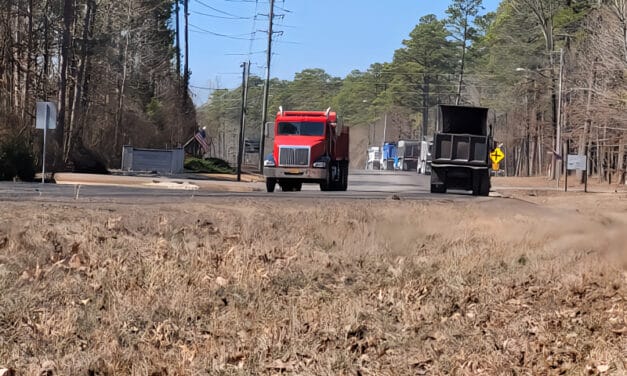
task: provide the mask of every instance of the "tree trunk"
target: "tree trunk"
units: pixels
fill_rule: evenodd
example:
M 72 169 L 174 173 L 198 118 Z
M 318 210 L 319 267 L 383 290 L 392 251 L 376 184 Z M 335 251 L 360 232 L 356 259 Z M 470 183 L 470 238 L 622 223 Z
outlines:
M 80 64 L 75 82 L 72 110 L 70 116 L 69 128 L 67 142 L 67 146 L 64 151 L 64 160 L 69 160 L 77 136 L 80 132 L 81 125 L 80 124 L 83 112 L 83 96 L 87 94 L 87 85 L 86 74 L 89 63 L 89 58 L 88 51 L 92 21 L 94 17 L 95 5 L 94 0 L 88 0 L 84 19 L 80 60 Z
M 544 144 L 544 128 L 543 130 L 544 115 L 545 114 L 541 113 L 541 120 L 538 124 L 538 174 L 543 176 L 544 166 L 544 155 L 546 151 Z
M 617 184 L 625 184 L 625 143 L 627 140 L 625 136 L 625 131 L 619 139 L 619 145 L 616 169 L 617 171 Z
M 129 43 L 130 26 L 130 19 L 131 13 L 129 8 L 127 23 L 129 26 L 129 30 L 126 31 L 125 42 L 123 49 L 122 64 L 122 74 L 118 82 L 118 96 L 114 134 L 114 152 L 119 151 L 120 143 L 119 136 L 122 131 L 124 104 L 124 97 L 127 75 L 127 59 Z M 123 134 L 122 139 L 122 143 L 126 142 Z
M 72 42 L 72 30 L 74 13 L 73 0 L 64 0 L 63 21 L 64 25 L 61 52 L 61 65 L 59 85 L 59 101 L 58 122 L 56 132 L 57 142 L 61 151 L 60 155 L 58 155 L 58 162 L 63 163 L 63 158 L 65 154 L 65 140 L 67 136 L 65 129 L 65 120 L 67 107 L 68 79 L 68 69 L 70 61 Z
M 27 109 L 32 110 L 34 106 L 32 99 L 32 95 L 30 95 L 31 89 L 31 83 L 32 77 L 31 72 L 32 68 L 33 40 L 33 0 L 29 0 L 28 5 L 28 45 L 26 55 L 26 73 L 23 94 L 23 106 L 21 116 L 24 129 L 31 129 L 30 124 L 30 118 L 27 118 Z
M 583 131 L 580 135 L 578 147 L 578 155 L 585 155 L 587 148 L 588 141 L 590 129 L 592 124 L 591 111 L 591 107 L 593 88 L 596 79 L 595 66 L 594 63 L 590 70 L 590 75 L 588 79 L 588 83 L 585 116 L 584 127 Z M 577 176 L 578 180 L 583 184 L 585 175 L 581 171 L 577 170 Z
M 456 101 L 456 105 L 460 104 L 464 73 L 465 65 L 465 58 L 467 46 L 468 22 L 468 17 L 466 14 L 466 21 L 464 24 L 463 38 L 462 49 L 461 62 L 457 94 Z

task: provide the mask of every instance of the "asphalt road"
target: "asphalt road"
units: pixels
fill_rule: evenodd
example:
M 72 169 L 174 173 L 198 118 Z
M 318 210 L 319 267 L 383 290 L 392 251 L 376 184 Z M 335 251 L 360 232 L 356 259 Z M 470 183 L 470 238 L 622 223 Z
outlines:
M 232 183 L 236 184 L 247 184 L 255 190 L 248 192 L 226 192 L 222 190 L 211 190 L 210 185 L 197 190 L 183 189 L 171 189 L 108 185 L 96 185 L 72 184 L 0 182 L 0 201 L 68 201 L 143 202 L 175 202 L 179 199 L 193 198 L 230 197 L 282 199 L 287 198 L 294 199 L 309 198 L 362 199 L 422 199 L 449 200 L 480 199 L 465 192 L 457 192 L 457 194 L 430 194 L 429 189 L 429 177 L 412 172 L 368 171 L 361 170 L 352 170 L 349 176 L 349 186 L 347 192 L 321 192 L 317 184 L 304 184 L 301 192 L 282 192 L 279 187 L 273 194 L 265 192 L 265 183 Z

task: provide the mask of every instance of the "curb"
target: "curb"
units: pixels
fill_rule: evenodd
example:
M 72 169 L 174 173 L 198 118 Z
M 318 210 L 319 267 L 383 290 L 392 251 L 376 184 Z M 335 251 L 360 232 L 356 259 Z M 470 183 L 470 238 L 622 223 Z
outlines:
M 222 192 L 252 192 L 261 189 L 249 183 L 222 181 L 183 179 L 176 179 L 164 177 L 148 177 L 104 175 L 69 173 L 55 173 L 53 178 L 57 184 L 66 185 L 92 185 L 119 186 L 141 188 L 164 189 L 189 190 L 204 190 Z

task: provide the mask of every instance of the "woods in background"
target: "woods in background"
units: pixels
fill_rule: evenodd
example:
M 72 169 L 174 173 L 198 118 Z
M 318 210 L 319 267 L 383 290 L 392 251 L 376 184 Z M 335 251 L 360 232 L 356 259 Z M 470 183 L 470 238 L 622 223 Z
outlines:
M 558 118 L 563 142 L 570 140 L 571 154 L 589 154 L 590 171 L 605 180 L 624 180 L 627 119 L 627 12 L 625 0 L 507 0 L 502 2 L 495 13 L 485 13 L 479 0 L 453 0 L 442 20 L 432 14 L 423 16 L 396 52 L 391 62 L 374 62 L 367 71 L 354 71 L 344 78 L 333 77 L 320 69 L 308 68 L 295 75 L 293 80 L 273 80 L 270 87 L 270 120 L 280 105 L 289 109 L 324 109 L 331 105 L 343 115 L 346 123 L 352 126 L 368 126 L 381 122 L 386 113 L 388 127 L 395 127 L 400 138 L 420 138 L 434 133 L 433 106 L 439 103 L 487 106 L 494 109 L 496 116 L 491 120 L 498 140 L 502 143 L 507 155 L 504 165 L 509 175 L 553 175 L 556 162 Z M 233 160 L 236 142 L 240 89 L 215 91 L 207 103 L 199 109 L 199 122 L 206 126 L 214 140 L 214 155 Z M 260 90 L 255 84 L 260 78 L 254 78 L 249 93 L 247 135 L 258 138 L 261 117 Z M 559 86 L 560 66 L 563 80 Z
M 370 126 L 384 118 L 401 138 L 421 138 L 434 133 L 432 109 L 438 103 L 486 106 L 495 109 L 493 128 L 507 155 L 504 165 L 509 175 L 552 175 L 558 162 L 558 139 L 570 141 L 570 153 L 589 154 L 589 171 L 608 181 L 624 181 L 627 119 L 627 0 L 503 0 L 495 13 L 485 13 L 480 0 L 452 0 L 442 20 L 432 14 L 421 17 L 389 62 L 373 62 L 367 71 L 353 71 L 346 78 L 334 77 L 315 67 L 306 67 L 291 80 L 273 79 L 270 84 L 269 121 L 280 105 L 287 109 L 326 109 L 331 104 L 351 126 Z M 125 143 L 138 147 L 177 147 L 191 137 L 198 125 L 206 127 L 213 156 L 235 161 L 241 106 L 241 88 L 214 90 L 207 103 L 195 110 L 188 91 L 189 66 L 180 60 L 178 15 L 186 6 L 173 0 L 0 0 L 0 157 L 31 155 L 34 164 L 40 165 L 41 131 L 33 129 L 36 101 L 54 101 L 58 107 L 57 129 L 50 134 L 49 150 L 56 170 L 100 170 L 119 167 L 122 147 Z M 246 138 L 258 140 L 261 133 L 263 79 L 250 77 L 247 108 Z
M 102 170 L 108 167 L 119 168 L 122 146 L 128 144 L 140 147 L 177 147 L 193 134 L 195 127 L 195 112 L 187 91 L 184 76 L 177 69 L 175 33 L 170 24 L 178 7 L 172 0 L 2 0 L 0 15 L 0 140 L 22 143 L 37 156 L 41 156 L 42 133 L 34 129 L 35 102 L 50 101 L 57 103 L 58 114 L 57 129 L 49 134 L 48 148 L 56 170 Z

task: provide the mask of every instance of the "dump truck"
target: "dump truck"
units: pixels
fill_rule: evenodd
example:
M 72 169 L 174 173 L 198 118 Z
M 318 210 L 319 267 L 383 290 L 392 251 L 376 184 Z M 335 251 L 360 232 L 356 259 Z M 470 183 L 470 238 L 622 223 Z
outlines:
M 394 143 L 384 143 L 382 146 L 381 161 L 380 165 L 382 170 L 395 170 L 395 164 L 397 160 L 397 145 Z
M 439 105 L 433 142 L 433 152 L 431 164 L 431 193 L 446 193 L 447 189 L 456 189 L 472 191 L 473 195 L 488 196 L 490 191 L 489 154 L 493 148 L 492 130 L 488 125 L 488 108 L 450 105 Z
M 329 108 L 325 111 L 284 111 L 281 106 L 275 118 L 273 130 L 274 137 L 273 146 L 273 152 L 264 158 L 264 172 L 267 192 L 273 192 L 277 184 L 281 187 L 282 191 L 301 191 L 303 183 L 312 183 L 319 184 L 321 191 L 346 191 L 348 184 L 349 162 L 349 127 L 343 127 L 338 115 Z
M 404 171 L 417 170 L 418 163 L 420 155 L 421 144 L 419 140 L 400 140 L 398 143 L 397 155 L 398 155 L 397 169 Z

